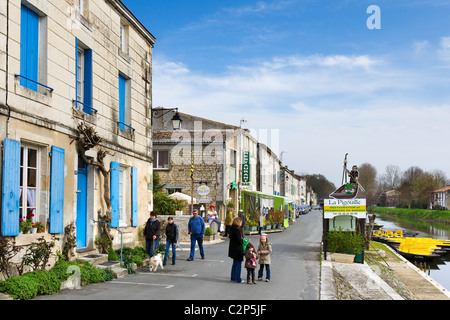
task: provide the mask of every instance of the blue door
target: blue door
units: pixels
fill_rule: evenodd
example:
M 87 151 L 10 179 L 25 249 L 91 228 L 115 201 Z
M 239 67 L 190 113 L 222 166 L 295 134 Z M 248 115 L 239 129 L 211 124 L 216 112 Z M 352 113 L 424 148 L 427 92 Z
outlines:
M 77 186 L 77 206 L 76 229 L 76 233 L 77 247 L 82 248 L 87 246 L 87 165 L 80 156 L 79 158 L 78 163 L 78 168 L 77 175 L 78 179 Z

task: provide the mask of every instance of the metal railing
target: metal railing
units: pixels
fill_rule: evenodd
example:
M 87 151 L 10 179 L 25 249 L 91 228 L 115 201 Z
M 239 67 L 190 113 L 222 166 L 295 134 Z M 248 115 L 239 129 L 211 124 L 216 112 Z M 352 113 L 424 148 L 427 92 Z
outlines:
M 98 111 L 98 110 L 78 100 L 74 99 L 75 100 L 71 100 L 77 104 L 75 105 L 79 104 L 83 105 L 85 107 L 89 108 L 89 109 L 94 111 L 96 114 Z
M 95 223 L 105 223 L 107 224 L 112 228 L 120 232 L 121 236 L 121 247 L 120 262 L 120 266 L 124 265 L 123 264 L 122 260 L 123 252 L 123 232 L 118 229 L 119 228 L 114 227 L 109 223 L 105 221 L 96 221 L 94 218 L 93 221 Z
M 28 81 L 30 81 L 36 84 L 46 88 L 47 89 L 48 89 L 51 93 L 54 89 L 48 86 L 38 82 L 32 79 L 31 79 L 19 74 L 15 74 L 14 76 L 17 77 L 22 78 Z
M 121 124 L 131 129 L 131 131 L 132 129 L 134 133 L 135 129 L 136 128 L 131 127 L 131 126 L 119 121 L 117 122 L 119 126 L 119 129 Z

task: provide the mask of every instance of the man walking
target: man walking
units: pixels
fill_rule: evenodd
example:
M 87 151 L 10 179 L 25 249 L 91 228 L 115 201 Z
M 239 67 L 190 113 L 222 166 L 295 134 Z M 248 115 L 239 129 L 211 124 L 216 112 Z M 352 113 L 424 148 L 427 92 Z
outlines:
M 193 213 L 193 217 L 190 218 L 188 225 L 188 231 L 190 235 L 191 241 L 190 257 L 186 261 L 190 261 L 194 260 L 195 245 L 197 241 L 202 259 L 206 258 L 205 257 L 203 246 L 203 236 L 205 232 L 205 224 L 203 218 L 198 216 L 198 210 L 194 208 Z

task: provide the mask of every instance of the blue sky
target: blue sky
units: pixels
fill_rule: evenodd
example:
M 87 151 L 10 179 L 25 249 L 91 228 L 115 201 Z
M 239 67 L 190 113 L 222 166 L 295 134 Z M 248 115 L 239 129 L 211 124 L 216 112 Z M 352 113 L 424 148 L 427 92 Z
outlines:
M 241 118 L 247 120 L 245 127 L 254 130 L 256 136 L 263 130 L 279 131 L 279 140 L 272 148 L 279 153 L 283 150 L 283 162 L 298 173 L 321 173 L 337 185 L 341 183 L 342 163 L 345 153 L 349 153 L 349 164 L 371 163 L 381 176 L 387 165 L 396 165 L 405 170 L 414 165 L 427 171 L 442 170 L 450 178 L 449 146 L 450 96 L 450 0 L 391 0 L 387 1 L 341 0 L 280 0 L 276 1 L 198 0 L 122 0 L 126 5 L 156 38 L 153 54 L 153 106 L 178 107 L 183 112 L 238 125 Z M 372 15 L 365 12 L 371 4 L 380 7 L 381 29 L 369 30 L 365 22 Z

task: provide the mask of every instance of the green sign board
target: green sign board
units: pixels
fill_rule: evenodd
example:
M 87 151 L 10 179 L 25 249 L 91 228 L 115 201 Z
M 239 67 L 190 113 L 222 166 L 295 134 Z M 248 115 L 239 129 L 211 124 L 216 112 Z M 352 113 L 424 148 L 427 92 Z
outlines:
M 248 150 L 243 152 L 242 172 L 242 185 L 250 185 L 250 158 Z

